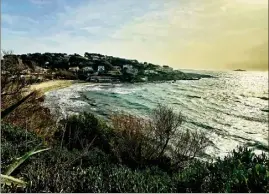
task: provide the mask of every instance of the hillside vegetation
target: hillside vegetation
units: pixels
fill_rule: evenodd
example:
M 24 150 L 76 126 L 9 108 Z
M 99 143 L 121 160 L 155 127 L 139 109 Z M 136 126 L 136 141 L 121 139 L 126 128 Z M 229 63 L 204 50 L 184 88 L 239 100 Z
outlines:
M 26 73 L 35 72 L 39 72 L 43 73 L 46 79 L 60 78 L 69 79 L 80 79 L 89 81 L 91 77 L 98 75 L 101 76 L 110 76 L 110 80 L 115 80 L 129 82 L 152 81 L 182 80 L 206 78 L 210 78 L 212 76 L 207 75 L 184 73 L 182 71 L 176 70 L 166 65 L 162 66 L 150 63 L 127 59 L 87 52 L 82 56 L 78 54 L 54 53 L 32 53 L 19 55 L 7 54 L 4 56 L 4 60 L 9 61 L 11 60 L 23 69 Z

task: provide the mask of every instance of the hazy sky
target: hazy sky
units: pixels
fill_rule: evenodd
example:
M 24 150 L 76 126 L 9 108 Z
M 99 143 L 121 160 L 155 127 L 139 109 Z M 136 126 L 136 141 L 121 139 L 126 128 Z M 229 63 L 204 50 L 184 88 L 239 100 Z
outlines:
M 177 68 L 210 69 L 228 69 L 243 68 L 257 70 L 268 70 L 268 0 L 1 0 L 2 39 L 1 44 L 2 49 L 11 49 L 16 53 L 43 52 L 60 52 L 84 54 L 85 51 L 135 59 L 163 65 L 165 64 Z

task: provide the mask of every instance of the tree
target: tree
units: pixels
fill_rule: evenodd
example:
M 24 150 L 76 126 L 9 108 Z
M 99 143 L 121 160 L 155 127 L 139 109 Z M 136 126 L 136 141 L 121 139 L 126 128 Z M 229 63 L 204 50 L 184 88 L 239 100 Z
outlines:
M 22 99 L 22 98 L 30 84 L 36 81 L 35 77 L 30 77 L 26 78 L 21 75 L 21 72 L 28 69 L 28 67 L 23 64 L 21 59 L 20 59 L 15 55 L 14 55 L 12 51 L 3 51 L 4 55 L 4 59 L 2 64 L 1 62 L 1 108 L 5 108 L 14 103 Z

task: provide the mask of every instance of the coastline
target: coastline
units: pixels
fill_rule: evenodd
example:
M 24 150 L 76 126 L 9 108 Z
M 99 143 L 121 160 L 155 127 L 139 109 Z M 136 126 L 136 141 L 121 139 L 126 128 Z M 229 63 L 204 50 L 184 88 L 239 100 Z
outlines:
M 31 85 L 29 90 L 32 91 L 37 90 L 42 93 L 43 96 L 46 92 L 48 92 L 54 90 L 65 88 L 75 84 L 79 84 L 88 83 L 80 80 L 50 80 L 48 81 L 47 81 L 36 84 Z

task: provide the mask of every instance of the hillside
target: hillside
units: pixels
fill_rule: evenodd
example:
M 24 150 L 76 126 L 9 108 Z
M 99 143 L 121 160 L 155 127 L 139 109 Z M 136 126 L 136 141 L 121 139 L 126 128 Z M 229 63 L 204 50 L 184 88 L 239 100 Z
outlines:
M 91 53 L 85 52 L 84 57 L 78 54 L 54 53 L 32 53 L 19 55 L 15 55 L 20 62 L 27 67 L 29 72 L 33 72 L 40 71 L 46 72 L 49 70 L 54 73 L 58 75 L 58 77 L 66 77 L 66 76 L 70 79 L 78 79 L 90 81 L 94 78 L 95 81 L 96 77 L 93 76 L 109 76 L 109 79 L 113 78 L 119 81 L 126 81 L 130 82 L 143 81 L 154 81 L 177 80 L 182 80 L 206 78 L 211 76 L 205 75 L 183 73 L 182 71 L 176 70 L 166 65 L 162 66 L 146 62 L 139 62 L 136 60 L 122 58 L 104 55 L 95 53 Z M 5 55 L 3 60 L 13 57 L 14 59 L 14 55 Z

